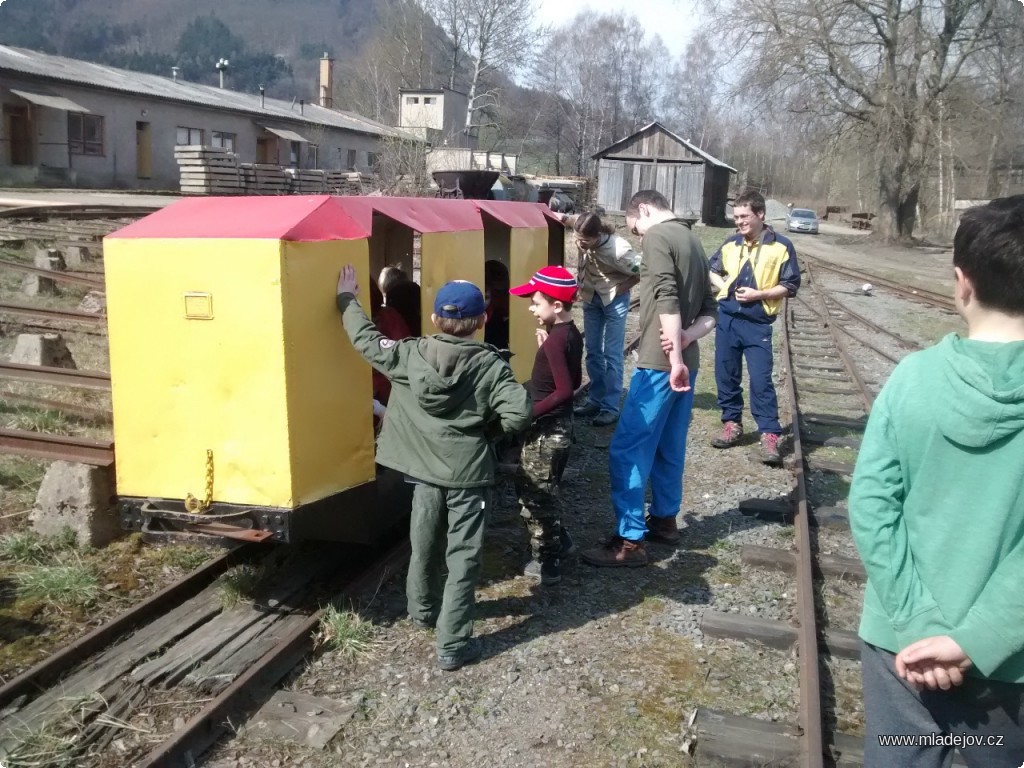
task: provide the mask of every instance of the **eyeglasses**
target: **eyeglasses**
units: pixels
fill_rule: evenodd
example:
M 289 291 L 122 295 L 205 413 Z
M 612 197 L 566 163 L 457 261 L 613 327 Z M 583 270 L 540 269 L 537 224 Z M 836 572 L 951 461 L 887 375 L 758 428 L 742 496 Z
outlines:
M 626 227 L 629 232 L 635 236 L 641 236 L 637 229 L 637 219 L 634 218 L 632 223 L 630 223 L 630 217 L 627 217 L 626 222 Z

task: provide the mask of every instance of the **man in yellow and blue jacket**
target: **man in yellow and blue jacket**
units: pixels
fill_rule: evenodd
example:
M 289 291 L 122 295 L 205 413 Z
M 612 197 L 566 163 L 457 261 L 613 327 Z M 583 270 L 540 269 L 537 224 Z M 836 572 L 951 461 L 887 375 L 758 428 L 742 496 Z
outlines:
M 750 379 L 750 409 L 760 433 L 761 460 L 770 465 L 782 465 L 779 447 L 780 429 L 777 398 L 772 379 L 773 358 L 772 327 L 786 297 L 795 296 L 800 284 L 800 272 L 793 243 L 765 224 L 766 204 L 762 194 L 747 190 L 734 200 L 734 219 L 738 231 L 717 250 L 710 260 L 711 281 L 716 290 L 719 303 L 719 321 L 716 329 L 715 372 L 719 406 L 722 411 L 723 432 L 711 442 L 715 448 L 727 448 L 736 445 L 742 435 L 742 364 L 745 357 Z

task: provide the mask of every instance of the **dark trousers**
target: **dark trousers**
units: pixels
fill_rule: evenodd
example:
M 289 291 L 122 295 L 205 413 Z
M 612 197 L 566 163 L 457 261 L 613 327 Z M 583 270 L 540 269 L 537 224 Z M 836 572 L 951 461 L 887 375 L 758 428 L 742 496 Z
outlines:
M 436 620 L 438 654 L 450 654 L 459 651 L 472 636 L 476 587 L 479 579 L 483 540 L 489 510 L 490 487 L 463 489 L 443 488 L 425 483 L 417 483 L 414 488 L 410 529 L 411 553 L 406 589 L 409 616 L 429 623 Z
M 722 421 L 741 422 L 744 405 L 742 391 L 743 360 L 746 359 L 750 382 L 750 409 L 760 433 L 780 434 L 781 428 L 778 417 L 778 402 L 772 378 L 773 358 L 771 324 L 754 322 L 722 312 L 716 327 L 715 350 L 715 375 L 718 394 L 718 404 L 722 412 Z
M 880 745 L 879 736 L 927 736 L 948 734 L 977 743 L 957 747 L 970 768 L 1018 768 L 1024 761 L 1024 685 L 990 681 L 968 676 L 962 685 L 947 691 L 919 691 L 896 675 L 894 664 L 895 654 L 862 642 L 862 668 L 865 710 L 864 768 L 950 768 L 954 755 L 953 745 Z

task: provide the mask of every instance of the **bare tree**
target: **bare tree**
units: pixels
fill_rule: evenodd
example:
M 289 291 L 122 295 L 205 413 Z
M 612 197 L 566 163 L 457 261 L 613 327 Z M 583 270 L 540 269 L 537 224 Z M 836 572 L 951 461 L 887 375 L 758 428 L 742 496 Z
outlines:
M 910 238 L 915 226 L 919 201 L 935 133 L 939 100 L 967 65 L 988 43 L 995 0 L 777 0 L 763 3 L 738 3 L 720 11 L 719 21 L 734 31 L 728 47 L 746 53 L 744 87 L 768 110 L 791 88 L 800 87 L 812 96 L 811 108 L 868 125 L 875 139 L 880 231 L 889 238 Z
M 468 132 L 472 135 L 486 122 L 480 116 L 497 105 L 497 95 L 493 81 L 493 74 L 499 70 L 506 76 L 512 76 L 529 65 L 538 42 L 546 32 L 535 25 L 536 11 L 535 0 L 423 0 L 425 8 L 448 37 L 449 67 L 449 87 L 455 87 L 462 57 L 466 59 L 468 103 L 466 120 Z

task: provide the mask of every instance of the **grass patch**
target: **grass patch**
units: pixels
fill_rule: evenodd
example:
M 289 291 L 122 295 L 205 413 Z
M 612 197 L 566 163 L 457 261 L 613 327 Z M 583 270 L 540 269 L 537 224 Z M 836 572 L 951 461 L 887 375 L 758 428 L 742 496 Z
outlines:
M 211 550 L 196 546 L 173 546 L 164 549 L 162 559 L 168 566 L 185 571 L 193 571 L 212 558 Z
M 265 567 L 248 564 L 243 564 L 227 570 L 219 579 L 219 593 L 222 606 L 226 609 L 232 608 L 240 602 L 252 602 L 266 580 L 267 572 Z
M 324 612 L 315 640 L 316 647 L 324 646 L 352 659 L 369 654 L 376 644 L 377 628 L 369 621 L 351 611 L 342 611 L 330 605 Z
M 0 539 L 0 559 L 18 563 L 39 565 L 51 563 L 62 553 L 76 549 L 76 535 L 74 531 L 66 527 L 59 535 L 46 537 L 40 535 L 32 531 L 26 531 L 14 534 Z
M 70 768 L 78 762 L 75 758 L 76 747 L 80 734 L 73 731 L 63 733 L 56 726 L 52 725 L 41 729 L 11 733 L 14 743 L 9 752 L 4 753 L 3 762 L 4 768 L 34 768 L 38 766 L 50 766 L 54 768 Z
M 102 592 L 93 573 L 81 564 L 73 565 L 39 566 L 25 570 L 15 575 L 19 597 L 30 599 L 38 599 L 57 606 L 84 608 L 94 605 Z

